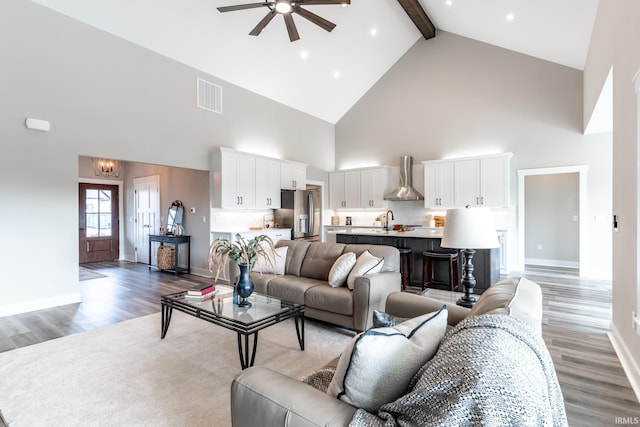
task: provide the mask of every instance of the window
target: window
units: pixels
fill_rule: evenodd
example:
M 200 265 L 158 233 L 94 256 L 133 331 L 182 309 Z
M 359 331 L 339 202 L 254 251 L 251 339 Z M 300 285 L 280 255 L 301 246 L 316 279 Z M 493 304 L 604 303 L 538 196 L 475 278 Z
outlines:
M 110 190 L 104 190 L 88 189 L 86 192 L 86 237 L 109 237 L 112 233 L 112 226 L 111 221 L 112 215 L 111 206 L 112 196 Z

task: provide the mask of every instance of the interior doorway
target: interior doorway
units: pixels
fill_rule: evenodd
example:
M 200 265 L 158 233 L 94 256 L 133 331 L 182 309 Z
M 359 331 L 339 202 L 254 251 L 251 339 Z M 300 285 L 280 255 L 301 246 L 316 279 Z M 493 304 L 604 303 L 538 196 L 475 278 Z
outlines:
M 526 214 L 527 210 L 526 205 L 527 193 L 526 178 L 533 176 L 549 176 L 559 174 L 577 174 L 577 195 L 573 194 L 573 198 L 577 196 L 577 218 L 570 218 L 571 221 L 576 220 L 578 226 L 577 239 L 578 253 L 576 266 L 580 275 L 583 275 L 587 266 L 587 256 L 588 252 L 586 247 L 587 213 L 587 166 L 584 165 L 580 166 L 573 166 L 518 170 L 518 263 L 517 268 L 524 272 L 527 245 L 531 246 L 531 242 L 527 242 L 527 221 Z M 534 247 L 537 251 L 538 242 L 533 242 Z M 553 228 L 560 225 L 555 224 L 547 228 Z M 547 191 L 555 191 L 555 188 L 548 188 Z M 528 235 L 536 235 L 536 230 Z M 543 230 L 537 230 L 538 233 Z
M 114 260 L 119 259 L 120 234 L 119 219 L 119 185 L 88 183 L 79 183 L 79 262 L 83 263 Z

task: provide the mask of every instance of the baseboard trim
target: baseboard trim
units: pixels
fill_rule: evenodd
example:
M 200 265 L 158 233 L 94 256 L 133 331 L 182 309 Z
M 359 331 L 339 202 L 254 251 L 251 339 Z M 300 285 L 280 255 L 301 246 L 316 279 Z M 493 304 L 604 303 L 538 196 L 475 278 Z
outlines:
M 621 338 L 615 325 L 612 322 L 608 336 L 617 355 L 620 361 L 624 371 L 639 402 L 640 402 L 640 369 L 633 358 L 631 353 Z
M 48 298 L 26 301 L 14 304 L 0 305 L 0 317 L 4 317 L 39 310 L 65 305 L 82 302 L 80 291 L 76 293 L 66 294 Z
M 579 268 L 581 263 L 574 261 L 557 260 L 549 259 L 525 258 L 525 264 L 528 265 L 544 266 L 551 267 Z

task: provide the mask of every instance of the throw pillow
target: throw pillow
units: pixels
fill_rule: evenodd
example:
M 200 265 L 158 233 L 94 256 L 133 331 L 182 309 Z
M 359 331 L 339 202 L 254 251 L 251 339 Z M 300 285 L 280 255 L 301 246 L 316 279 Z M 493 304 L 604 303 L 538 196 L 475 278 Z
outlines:
M 391 327 L 408 320 L 408 318 L 396 317 L 384 312 L 378 310 L 374 310 L 372 319 L 374 328 Z
M 353 406 L 375 413 L 381 405 L 394 401 L 406 393 L 412 379 L 421 367 L 433 357 L 446 331 L 448 311 L 445 305 L 440 311 L 423 315 L 406 321 L 393 327 L 372 329 L 356 335 L 341 355 L 333 378 L 329 386 L 327 393 Z
M 374 256 L 366 249 L 361 255 L 357 257 L 356 263 L 349 275 L 347 279 L 347 284 L 349 289 L 353 290 L 356 277 L 380 272 L 383 264 L 384 258 L 378 258 Z
M 284 275 L 287 251 L 288 247 L 283 245 L 283 247 L 275 248 L 275 252 L 268 248 L 261 254 L 257 257 L 251 269 L 253 272 Z
M 356 258 L 355 253 L 351 252 L 347 252 L 340 256 L 334 263 L 329 273 L 328 282 L 331 287 L 339 287 L 344 286 L 347 280 L 349 274 L 356 263 Z

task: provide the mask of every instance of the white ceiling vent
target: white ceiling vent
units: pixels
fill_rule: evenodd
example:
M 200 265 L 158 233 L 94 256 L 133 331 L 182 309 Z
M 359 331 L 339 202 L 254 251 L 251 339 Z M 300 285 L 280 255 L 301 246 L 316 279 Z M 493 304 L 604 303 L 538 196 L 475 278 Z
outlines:
M 222 87 L 199 78 L 197 80 L 197 107 L 222 114 Z

